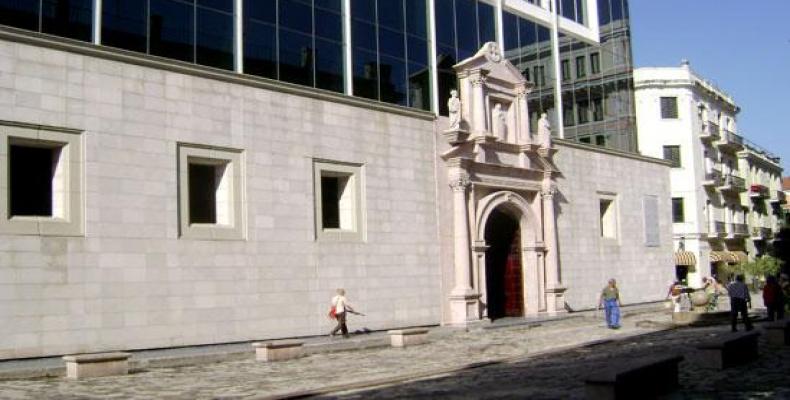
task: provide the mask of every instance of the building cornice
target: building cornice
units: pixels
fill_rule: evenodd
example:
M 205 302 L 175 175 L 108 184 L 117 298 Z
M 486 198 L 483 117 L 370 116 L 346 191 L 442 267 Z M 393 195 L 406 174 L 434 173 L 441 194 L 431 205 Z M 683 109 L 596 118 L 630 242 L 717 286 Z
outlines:
M 103 59 L 146 67 L 255 88 L 296 95 L 378 111 L 412 117 L 432 122 L 436 117 L 434 113 L 352 96 L 260 77 L 240 74 L 234 72 L 151 55 L 103 46 L 5 26 L 0 26 L 0 40 L 4 40 Z
M 552 142 L 560 146 L 595 152 L 610 155 L 642 161 L 662 165 L 667 167 L 671 167 L 672 161 L 641 155 L 642 154 L 628 152 L 612 149 L 590 144 L 576 142 L 566 139 L 552 138 Z

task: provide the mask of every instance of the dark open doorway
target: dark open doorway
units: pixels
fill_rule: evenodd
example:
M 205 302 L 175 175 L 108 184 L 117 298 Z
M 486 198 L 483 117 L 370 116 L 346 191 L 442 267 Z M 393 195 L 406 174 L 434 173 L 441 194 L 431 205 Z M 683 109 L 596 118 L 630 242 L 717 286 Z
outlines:
M 519 317 L 524 315 L 523 286 L 519 221 L 506 213 L 495 209 L 489 217 L 486 225 L 485 239 L 489 247 L 486 253 L 486 266 L 487 314 L 491 320 L 504 317 Z

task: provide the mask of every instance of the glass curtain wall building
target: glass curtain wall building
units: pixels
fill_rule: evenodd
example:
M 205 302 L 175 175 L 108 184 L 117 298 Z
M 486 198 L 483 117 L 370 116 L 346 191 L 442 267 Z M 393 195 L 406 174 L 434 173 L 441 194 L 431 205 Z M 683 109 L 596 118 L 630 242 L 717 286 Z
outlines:
M 560 134 L 569 139 L 636 152 L 630 36 L 627 0 L 522 0 L 518 2 L 500 2 L 493 0 L 0 0 L 0 24 L 4 25 L 181 61 L 375 100 L 445 114 L 450 90 L 458 84 L 452 66 L 473 54 L 487 41 L 498 41 L 506 56 L 535 87 L 529 98 L 533 130 L 541 113 L 547 113 Z

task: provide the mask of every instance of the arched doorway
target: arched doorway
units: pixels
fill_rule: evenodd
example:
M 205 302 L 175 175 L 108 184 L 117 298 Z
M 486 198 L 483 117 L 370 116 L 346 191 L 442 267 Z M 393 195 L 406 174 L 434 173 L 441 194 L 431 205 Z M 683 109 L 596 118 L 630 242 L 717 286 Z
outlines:
M 506 317 L 519 317 L 524 315 L 524 302 L 523 289 L 521 236 L 519 220 L 498 209 L 494 209 L 489 216 L 485 228 L 485 240 L 488 246 L 485 258 L 485 267 L 487 314 L 491 320 Z

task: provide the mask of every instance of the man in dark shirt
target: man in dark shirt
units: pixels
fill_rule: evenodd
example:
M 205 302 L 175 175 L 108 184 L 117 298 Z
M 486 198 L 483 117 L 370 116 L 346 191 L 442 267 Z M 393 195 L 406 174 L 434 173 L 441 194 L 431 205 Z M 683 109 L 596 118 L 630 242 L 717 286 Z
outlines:
M 744 282 L 744 275 L 738 275 L 735 281 L 729 284 L 727 288 L 730 297 L 731 307 L 731 324 L 733 333 L 737 331 L 737 319 L 738 313 L 741 313 L 746 330 L 749 331 L 753 329 L 751 322 L 748 316 L 748 310 L 751 306 L 751 301 L 748 289 Z

